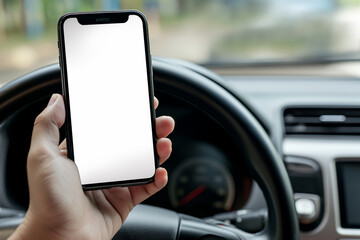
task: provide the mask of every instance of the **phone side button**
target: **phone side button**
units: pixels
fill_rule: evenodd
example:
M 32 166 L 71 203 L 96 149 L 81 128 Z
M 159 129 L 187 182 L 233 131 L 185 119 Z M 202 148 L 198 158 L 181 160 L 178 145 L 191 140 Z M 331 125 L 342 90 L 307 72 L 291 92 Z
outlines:
M 60 55 L 58 56 L 59 64 L 60 68 L 62 68 L 62 60 Z

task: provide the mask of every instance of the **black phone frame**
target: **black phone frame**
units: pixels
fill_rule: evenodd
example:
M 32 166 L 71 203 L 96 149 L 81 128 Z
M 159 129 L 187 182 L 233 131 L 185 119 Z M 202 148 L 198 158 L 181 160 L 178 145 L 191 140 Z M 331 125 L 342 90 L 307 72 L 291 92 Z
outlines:
M 70 18 L 77 18 L 80 24 L 86 25 L 93 24 L 125 23 L 130 15 L 136 15 L 142 20 L 145 51 L 147 72 L 151 118 L 153 141 L 153 148 L 155 163 L 155 168 L 154 175 L 150 178 L 126 180 L 82 185 L 83 191 L 117 187 L 122 187 L 147 184 L 153 182 L 154 180 L 156 170 L 159 166 L 159 159 L 156 148 L 157 137 L 156 132 L 154 100 L 154 94 L 153 75 L 151 59 L 148 29 L 147 21 L 145 15 L 136 10 L 123 10 L 119 11 L 108 11 L 86 12 L 78 12 L 68 13 L 59 18 L 58 25 L 58 37 L 59 61 L 61 72 L 62 91 L 64 99 L 66 115 L 65 123 L 65 127 L 67 143 L 67 157 L 75 162 L 73 141 L 72 138 L 72 132 L 70 108 L 70 101 L 68 87 L 68 83 L 66 61 L 65 46 L 64 31 L 63 27 L 66 20 Z

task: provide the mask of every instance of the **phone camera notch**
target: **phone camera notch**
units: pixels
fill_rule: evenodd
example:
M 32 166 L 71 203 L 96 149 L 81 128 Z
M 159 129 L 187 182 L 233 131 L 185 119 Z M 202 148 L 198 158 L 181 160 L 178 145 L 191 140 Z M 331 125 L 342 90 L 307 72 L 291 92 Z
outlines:
M 105 22 L 109 22 L 110 20 L 110 18 L 108 17 L 99 17 L 98 19 L 97 17 L 95 21 L 98 23 Z

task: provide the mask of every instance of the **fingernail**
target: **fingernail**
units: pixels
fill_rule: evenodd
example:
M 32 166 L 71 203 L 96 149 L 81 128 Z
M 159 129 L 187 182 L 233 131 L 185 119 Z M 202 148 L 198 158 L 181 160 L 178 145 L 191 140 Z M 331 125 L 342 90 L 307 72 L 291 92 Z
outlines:
M 50 106 L 54 104 L 58 96 L 56 95 L 58 94 L 54 94 L 50 97 L 52 98 L 50 99 L 47 106 Z

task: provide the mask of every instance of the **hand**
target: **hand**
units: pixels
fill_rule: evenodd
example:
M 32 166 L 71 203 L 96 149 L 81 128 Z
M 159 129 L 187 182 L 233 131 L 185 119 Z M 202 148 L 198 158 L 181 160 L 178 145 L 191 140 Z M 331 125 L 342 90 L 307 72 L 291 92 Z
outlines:
M 30 199 L 29 208 L 23 222 L 9 239 L 98 239 L 111 239 L 121 227 L 133 207 L 146 199 L 164 187 L 167 182 L 167 171 L 160 167 L 156 170 L 154 182 L 141 186 L 121 187 L 83 192 L 78 171 L 74 162 L 66 157 L 66 145 L 64 141 L 59 147 L 59 129 L 65 122 L 65 110 L 62 95 L 54 94 L 49 101 L 48 105 L 35 121 L 27 165 Z M 169 158 L 171 151 L 171 141 L 166 137 L 174 130 L 174 120 L 170 117 L 163 117 L 156 118 L 156 131 L 159 139 L 157 143 L 157 150 L 161 164 Z M 159 102 L 155 98 L 155 109 Z

